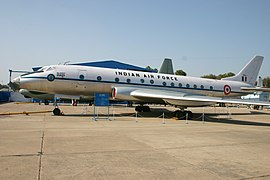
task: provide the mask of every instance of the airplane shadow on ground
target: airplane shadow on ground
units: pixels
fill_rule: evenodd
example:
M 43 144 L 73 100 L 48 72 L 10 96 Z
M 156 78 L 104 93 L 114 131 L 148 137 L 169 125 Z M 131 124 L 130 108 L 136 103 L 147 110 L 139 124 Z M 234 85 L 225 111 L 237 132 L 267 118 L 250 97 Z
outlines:
M 174 112 L 168 111 L 170 110 L 159 108 L 161 109 L 155 109 L 150 112 L 138 112 L 137 115 L 138 117 L 145 118 L 156 118 L 160 116 L 160 118 L 163 114 L 164 113 L 165 118 L 167 118 L 169 119 L 173 117 L 172 114 Z M 134 117 L 136 116 L 136 112 L 134 111 L 135 112 L 120 113 L 116 111 L 114 115 L 116 117 Z M 78 114 L 62 114 L 65 116 L 72 116 L 76 117 L 76 116 L 80 117 L 84 116 L 88 117 L 94 116 L 93 112 L 89 113 L 86 114 L 84 113 Z M 104 117 L 108 115 L 100 112 L 99 116 Z M 111 110 L 109 112 L 111 118 L 113 115 L 113 111 Z
M 219 123 L 230 124 L 240 125 L 259 126 L 269 126 L 270 128 L 270 123 L 256 122 L 251 121 L 247 120 L 243 120 L 231 119 L 217 117 L 221 115 L 225 116 L 229 114 L 227 113 L 205 113 L 205 122 Z M 173 118 L 173 112 L 166 109 L 159 108 L 161 109 L 155 109 L 150 112 L 141 112 L 137 113 L 137 117 L 140 118 L 163 118 L 163 114 L 164 112 L 164 117 L 165 119 L 169 119 Z M 135 112 L 131 113 L 116 113 L 113 115 L 111 111 L 109 116 L 111 119 L 114 115 L 115 118 L 120 117 L 136 117 L 136 113 Z M 270 115 L 269 113 L 254 111 L 252 111 L 248 113 L 231 113 L 232 116 L 237 115 L 248 116 L 254 114 L 263 115 Z M 94 117 L 93 113 L 89 114 L 64 114 L 64 116 L 82 117 Z M 202 121 L 202 113 L 193 113 L 193 118 L 188 120 L 191 121 Z M 108 114 L 99 114 L 100 119 L 101 118 L 106 118 Z M 184 120 L 180 120 L 178 121 L 182 121 Z
M 270 114 L 266 112 L 255 111 L 251 111 L 249 112 L 235 113 L 231 113 L 231 115 L 252 115 L 256 114 L 261 115 L 259 114 L 264 115 L 262 114 L 266 115 L 270 115 Z M 212 116 L 224 115 L 228 115 L 228 112 L 223 112 L 219 113 L 221 112 L 218 112 L 214 113 L 205 113 Z
M 247 120 L 238 120 L 236 119 L 220 118 L 216 116 L 223 115 L 229 115 L 227 114 L 205 114 L 205 122 L 221 123 L 228 124 L 242 125 L 257 126 L 269 126 L 270 128 L 270 123 L 258 122 L 251 121 Z M 202 115 L 200 114 L 196 114 L 195 112 L 194 117 L 192 120 L 188 120 L 191 121 L 202 121 L 202 118 L 198 118 Z M 234 115 L 252 115 L 249 113 L 231 113 L 232 117 Z M 266 113 L 257 113 L 260 114 L 268 114 Z

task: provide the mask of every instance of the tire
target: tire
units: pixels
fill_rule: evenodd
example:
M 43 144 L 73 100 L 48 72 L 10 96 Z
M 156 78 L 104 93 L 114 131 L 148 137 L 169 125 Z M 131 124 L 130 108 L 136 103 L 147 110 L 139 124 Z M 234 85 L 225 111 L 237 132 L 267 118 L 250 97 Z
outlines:
M 142 106 L 136 106 L 135 109 L 135 111 L 140 112 L 142 112 Z
M 44 104 L 47 105 L 49 105 L 49 101 L 47 100 L 45 100 Z
M 143 106 L 142 108 L 143 112 L 150 112 L 150 107 L 148 106 Z
M 179 120 L 185 120 L 186 118 L 186 114 L 188 114 L 188 118 L 189 120 L 193 118 L 193 113 L 190 111 L 184 111 L 176 110 L 174 113 L 174 117 L 175 117 Z
M 188 113 L 188 118 L 190 121 L 193 117 L 193 113 L 190 111 L 185 112 Z
M 57 116 L 61 115 L 61 112 L 59 108 L 55 108 L 53 111 L 53 114 Z

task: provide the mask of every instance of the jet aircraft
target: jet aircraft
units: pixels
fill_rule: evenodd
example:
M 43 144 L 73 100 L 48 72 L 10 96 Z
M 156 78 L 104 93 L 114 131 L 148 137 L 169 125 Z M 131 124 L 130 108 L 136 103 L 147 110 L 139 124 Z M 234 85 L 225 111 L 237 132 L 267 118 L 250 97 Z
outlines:
M 193 107 L 208 106 L 217 103 L 228 103 L 253 105 L 270 106 L 269 102 L 242 100 L 237 97 L 249 94 L 254 90 L 259 91 L 262 89 L 255 86 L 256 80 L 263 61 L 263 56 L 255 56 L 239 73 L 232 77 L 217 80 L 193 77 L 171 75 L 167 74 L 115 69 L 95 67 L 91 67 L 74 65 L 56 65 L 46 66 L 34 73 L 21 75 L 13 80 L 18 84 L 21 89 L 25 89 L 29 91 L 38 93 L 57 94 L 76 97 L 85 96 L 90 96 L 94 97 L 94 93 L 110 93 L 113 100 L 137 102 L 141 105 L 135 107 L 135 111 L 150 111 L 149 107 L 144 105 L 148 103 L 165 104 L 173 105 L 179 108 L 176 112 L 176 117 L 181 117 L 187 113 L 192 118 L 192 112 L 184 110 L 188 107 Z M 60 110 L 57 106 L 53 112 L 56 115 L 60 115 Z M 268 91 L 270 90 L 265 88 L 261 90 Z

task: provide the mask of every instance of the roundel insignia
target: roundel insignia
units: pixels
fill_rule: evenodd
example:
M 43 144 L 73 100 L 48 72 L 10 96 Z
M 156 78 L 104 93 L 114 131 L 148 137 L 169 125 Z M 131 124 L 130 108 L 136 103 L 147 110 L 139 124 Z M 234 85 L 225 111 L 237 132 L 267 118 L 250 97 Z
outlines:
M 231 87 L 228 85 L 224 85 L 224 93 L 225 95 L 229 95 L 231 92 Z
M 53 74 L 49 74 L 47 77 L 47 80 L 50 81 L 54 81 L 55 77 Z

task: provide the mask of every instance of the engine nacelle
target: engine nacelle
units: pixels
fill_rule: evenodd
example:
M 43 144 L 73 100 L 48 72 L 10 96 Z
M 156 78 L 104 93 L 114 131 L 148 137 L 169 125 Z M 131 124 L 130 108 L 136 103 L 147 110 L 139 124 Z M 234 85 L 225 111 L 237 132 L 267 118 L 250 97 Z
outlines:
M 140 100 L 136 98 L 132 96 L 131 97 L 131 92 L 135 90 L 134 88 L 130 87 L 113 87 L 112 90 L 112 98 L 116 100 L 134 101 L 138 101 Z

